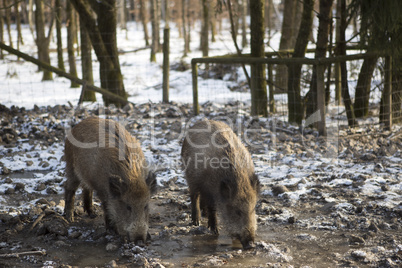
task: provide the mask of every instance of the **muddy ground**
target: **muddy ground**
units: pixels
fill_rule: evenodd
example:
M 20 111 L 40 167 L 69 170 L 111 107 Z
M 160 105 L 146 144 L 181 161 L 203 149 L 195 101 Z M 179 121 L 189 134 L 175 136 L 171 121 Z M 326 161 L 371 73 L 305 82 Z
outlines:
M 305 176 L 294 175 L 291 169 L 301 164 L 289 162 L 289 169 L 282 178 L 270 179 L 270 169 L 284 161 L 287 155 L 302 158 L 308 163 L 310 158 L 315 161 L 317 151 L 323 155 L 333 149 L 323 145 L 325 141 L 312 130 L 305 130 L 301 135 L 299 130 L 278 120 L 274 124 L 251 119 L 247 115 L 247 109 L 242 106 L 231 104 L 220 107 L 207 104 L 202 108 L 206 117 L 245 115 L 242 121 L 247 122 L 246 127 L 261 130 L 252 138 L 256 141 L 269 138 L 276 147 L 270 147 L 270 153 L 274 153 L 269 163 L 257 164 L 263 186 L 257 208 L 258 234 L 254 248 L 243 251 L 239 242 L 225 235 L 223 225 L 220 236 L 212 235 L 207 228 L 205 218 L 201 226 L 190 226 L 190 202 L 187 188 L 179 169 L 172 171 L 165 167 L 155 170 L 160 182 L 158 193 L 151 199 L 150 232 L 152 239 L 144 245 L 139 246 L 121 240 L 116 236 L 106 233 L 99 201 L 95 203 L 97 218 L 91 219 L 83 211 L 80 196 L 76 199 L 75 222 L 71 224 L 67 223 L 62 214 L 64 204 L 62 186 L 64 182 L 62 159 L 56 156 L 45 159 L 33 151 L 38 148 L 62 148 L 65 128 L 92 114 L 103 114 L 109 117 L 125 118 L 128 122 L 127 128 L 140 139 L 146 151 L 154 155 L 153 162 L 170 155 L 178 157 L 178 147 L 167 149 L 162 145 L 181 138 L 183 123 L 191 119 L 191 109 L 187 106 L 154 105 L 131 106 L 120 109 L 74 109 L 62 106 L 36 108 L 28 111 L 24 109 L 0 107 L 1 125 L 0 183 L 7 186 L 0 193 L 0 267 L 191 267 L 195 266 L 252 267 L 402 267 L 402 209 L 401 166 L 402 136 L 399 129 L 387 133 L 378 128 L 363 128 L 358 131 L 343 129 L 337 140 L 336 149 L 344 164 L 343 171 L 336 171 L 327 163 L 323 163 Z M 38 183 L 31 189 L 16 179 L 22 177 L 28 180 L 36 175 L 29 166 L 37 166 L 41 173 L 56 172 L 54 178 Z M 27 168 L 13 170 L 5 160 L 15 155 L 25 156 Z M 153 124 L 154 136 L 162 139 L 158 147 L 147 144 L 147 124 Z M 347 167 L 374 165 L 374 169 L 364 174 L 353 174 Z M 374 194 L 366 193 L 364 189 L 378 174 L 383 180 L 376 181 Z M 263 157 L 266 152 L 261 147 L 248 146 L 253 156 Z M 34 149 L 22 149 L 21 143 L 30 144 Z M 393 199 L 388 205 L 384 205 L 388 199 Z M 52 165 L 54 159 L 60 164 Z M 306 149 L 305 140 L 310 143 Z

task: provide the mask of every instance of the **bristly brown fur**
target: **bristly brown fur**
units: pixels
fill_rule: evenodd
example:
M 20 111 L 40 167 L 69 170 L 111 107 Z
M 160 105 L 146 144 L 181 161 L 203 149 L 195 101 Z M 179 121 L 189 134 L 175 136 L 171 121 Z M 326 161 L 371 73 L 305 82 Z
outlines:
M 101 200 L 105 215 L 106 227 L 117 231 L 120 235 L 127 236 L 133 240 L 146 240 L 148 227 L 148 205 L 151 193 L 156 184 L 155 176 L 151 176 L 147 168 L 146 161 L 138 141 L 121 125 L 113 120 L 101 119 L 97 117 L 91 117 L 84 120 L 74 127 L 66 139 L 65 146 L 66 170 L 65 198 L 66 202 L 65 211 L 66 217 L 69 221 L 73 221 L 74 200 L 75 192 L 81 183 L 86 190 L 87 197 L 84 196 L 84 207 L 89 215 L 93 215 L 92 206 L 92 190 L 96 191 Z
M 259 190 L 259 180 L 255 173 L 251 155 L 226 123 L 209 120 L 204 120 L 196 123 L 189 130 L 184 140 L 181 154 L 185 169 L 185 176 L 189 187 L 192 206 L 192 216 L 193 224 L 198 225 L 200 221 L 200 203 L 208 209 L 208 225 L 214 233 L 218 233 L 216 214 L 217 210 L 222 214 L 222 218 L 226 225 L 225 229 L 229 230 L 231 235 L 240 239 L 244 247 L 248 247 L 249 243 L 254 240 L 256 227 L 255 214 L 255 207 Z

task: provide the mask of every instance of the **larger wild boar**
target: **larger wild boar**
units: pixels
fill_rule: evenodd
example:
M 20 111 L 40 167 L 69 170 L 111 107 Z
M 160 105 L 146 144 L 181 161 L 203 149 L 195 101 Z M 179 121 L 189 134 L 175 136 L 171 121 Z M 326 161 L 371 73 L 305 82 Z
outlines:
M 71 223 L 74 219 L 74 205 L 75 193 L 81 183 L 83 190 L 84 209 L 90 216 L 94 216 L 93 209 L 92 193 L 94 189 L 101 201 L 105 216 L 105 221 L 107 229 L 115 231 L 122 236 L 136 242 L 142 240 L 144 243 L 149 236 L 148 232 L 149 204 L 151 193 L 155 190 L 156 182 L 155 175 L 147 170 L 145 158 L 138 141 L 127 132 L 123 126 L 112 120 L 107 120 L 96 117 L 90 117 L 77 124 L 67 136 L 65 143 L 66 175 L 67 179 L 65 186 L 65 216 Z
M 221 215 L 224 227 L 232 237 L 239 239 L 244 248 L 249 248 L 255 237 L 256 227 L 255 208 L 260 185 L 259 180 L 254 171 L 254 165 L 248 151 L 226 123 L 209 120 L 204 120 L 198 122 L 190 128 L 184 140 L 181 154 L 185 172 L 185 176 L 189 187 L 192 211 L 192 221 L 194 225 L 199 225 L 201 216 L 200 209 L 200 203 L 205 206 L 208 216 L 208 227 L 218 235 L 217 210 Z

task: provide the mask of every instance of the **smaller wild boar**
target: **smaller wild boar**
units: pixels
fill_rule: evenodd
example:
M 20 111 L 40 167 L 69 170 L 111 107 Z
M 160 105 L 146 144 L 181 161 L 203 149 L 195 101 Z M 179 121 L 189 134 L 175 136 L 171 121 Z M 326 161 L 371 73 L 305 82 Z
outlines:
M 147 169 L 146 161 L 139 142 L 126 131 L 124 127 L 117 122 L 96 117 L 90 117 L 80 122 L 67 135 L 65 142 L 66 175 L 67 179 L 65 186 L 65 215 L 67 220 L 71 222 L 74 220 L 74 207 L 75 193 L 81 183 L 83 190 L 83 201 L 84 209 L 90 216 L 94 216 L 92 194 L 94 189 L 102 203 L 106 227 L 109 230 L 113 230 L 123 237 L 136 242 L 141 241 L 145 242 L 148 237 L 149 202 L 151 194 L 155 191 L 156 185 L 155 175 Z
M 183 142 L 181 154 L 185 173 L 185 177 L 189 187 L 192 211 L 192 222 L 195 226 L 200 224 L 200 203 L 206 210 L 208 217 L 208 226 L 212 232 L 218 234 L 217 217 L 217 210 L 221 215 L 224 227 L 232 237 L 239 239 L 244 248 L 250 248 L 255 238 L 256 227 L 255 208 L 260 186 L 259 178 L 254 171 L 254 165 L 248 151 L 226 123 L 209 120 L 204 120 L 196 123 L 190 128 Z

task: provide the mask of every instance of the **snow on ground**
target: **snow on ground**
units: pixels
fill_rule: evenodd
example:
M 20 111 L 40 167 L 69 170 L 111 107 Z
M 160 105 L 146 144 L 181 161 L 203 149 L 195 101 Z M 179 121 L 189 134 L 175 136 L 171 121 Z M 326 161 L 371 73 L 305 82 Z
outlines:
M 293 185 L 299 182 L 298 189 L 289 194 L 289 199 L 298 200 L 316 182 L 313 175 L 322 172 L 338 175 L 347 173 L 356 176 L 360 175 L 371 176 L 363 186 L 362 193 L 366 195 L 374 195 L 380 193 L 386 196 L 379 202 L 386 207 L 400 206 L 402 199 L 398 193 L 402 191 L 400 156 L 390 156 L 389 161 L 396 164 L 379 172 L 374 172 L 377 163 L 361 165 L 339 159 L 342 152 L 338 152 L 329 159 L 316 151 L 312 157 L 300 157 L 296 154 L 282 155 L 275 148 L 268 148 L 264 153 L 252 155 L 262 184 L 272 184 L 280 180 L 283 185 Z M 37 67 L 30 63 L 17 61 L 16 57 L 7 55 L 0 65 L 0 93 L 2 97 L 1 103 L 9 107 L 14 105 L 31 109 L 36 105 L 40 106 L 77 104 L 81 89 L 72 89 L 67 79 L 55 77 L 54 81 L 41 82 L 41 73 L 37 73 Z M 59 171 L 64 169 L 64 163 L 61 159 L 63 154 L 63 143 L 55 143 L 49 147 L 38 144 L 29 144 L 27 140 L 21 139 L 17 148 L 8 148 L 4 145 L 0 145 L 0 163 L 12 171 L 22 170 L 33 173 L 33 177 L 28 180 L 22 174 L 20 179 L 18 173 L 13 175 L 14 182 L 23 181 L 28 192 L 33 191 L 37 183 L 64 177 Z M 146 103 L 160 103 L 162 95 L 161 89 L 162 73 L 161 68 L 162 54 L 157 54 L 157 63 L 149 63 L 149 50 L 142 50 L 134 53 L 121 53 L 120 58 L 121 67 L 130 101 L 137 104 Z M 180 141 L 176 139 L 169 141 L 163 138 L 143 139 L 142 144 L 147 160 L 156 165 L 166 165 L 171 168 L 158 173 L 158 179 L 160 183 L 176 178 L 184 182 L 183 176 L 178 165 L 180 158 Z M 250 93 L 230 92 L 226 87 L 233 82 L 209 79 L 200 82 L 199 100 L 201 104 L 209 101 L 216 105 L 238 100 L 246 103 L 250 103 Z M 180 103 L 192 103 L 191 70 L 182 72 L 172 71 L 170 75 L 170 100 Z M 141 28 L 134 24 L 129 24 L 128 31 L 118 31 L 118 46 L 121 51 L 128 51 L 144 47 L 143 41 L 137 41 L 142 34 Z M 199 39 L 194 33 L 191 46 L 193 51 L 187 58 L 182 58 L 182 40 L 178 38 L 178 32 L 173 29 L 171 37 L 171 63 L 176 63 L 182 60 L 189 63 L 191 58 L 202 56 L 197 49 Z M 211 44 L 210 55 L 219 55 L 235 52 L 228 30 L 224 30 L 224 34 L 219 36 L 216 42 Z M 36 52 L 28 27 L 23 27 L 25 45 L 21 47 L 22 51 L 35 56 Z M 353 182 L 351 178 L 339 177 L 323 184 L 332 187 L 350 186 Z M 398 182 L 393 184 L 390 191 L 382 192 L 381 187 L 389 176 Z M 98 62 L 94 61 L 94 79 L 99 85 Z M 70 124 L 67 118 L 61 121 L 55 119 L 55 123 L 64 127 Z M 146 137 L 150 135 L 149 128 L 134 133 Z M 0 187 L 0 193 L 4 193 L 10 185 L 3 183 Z M 276 34 L 270 44 L 277 44 L 280 37 Z M 52 52 L 52 64 L 56 66 L 56 55 Z M 158 151 L 159 155 L 156 160 L 152 150 Z M 86 105 L 88 109 L 93 109 L 97 104 Z M 77 61 L 78 73 L 81 72 L 79 59 Z M 97 93 L 97 97 L 100 102 L 102 98 Z M 42 161 L 34 161 L 30 159 L 42 159 Z M 55 49 L 54 41 L 50 48 Z M 2 209 L 6 208 L 6 204 L 2 204 Z M 41 117 L 48 117 L 46 113 Z M 0 202 L 4 199 L 0 195 Z

